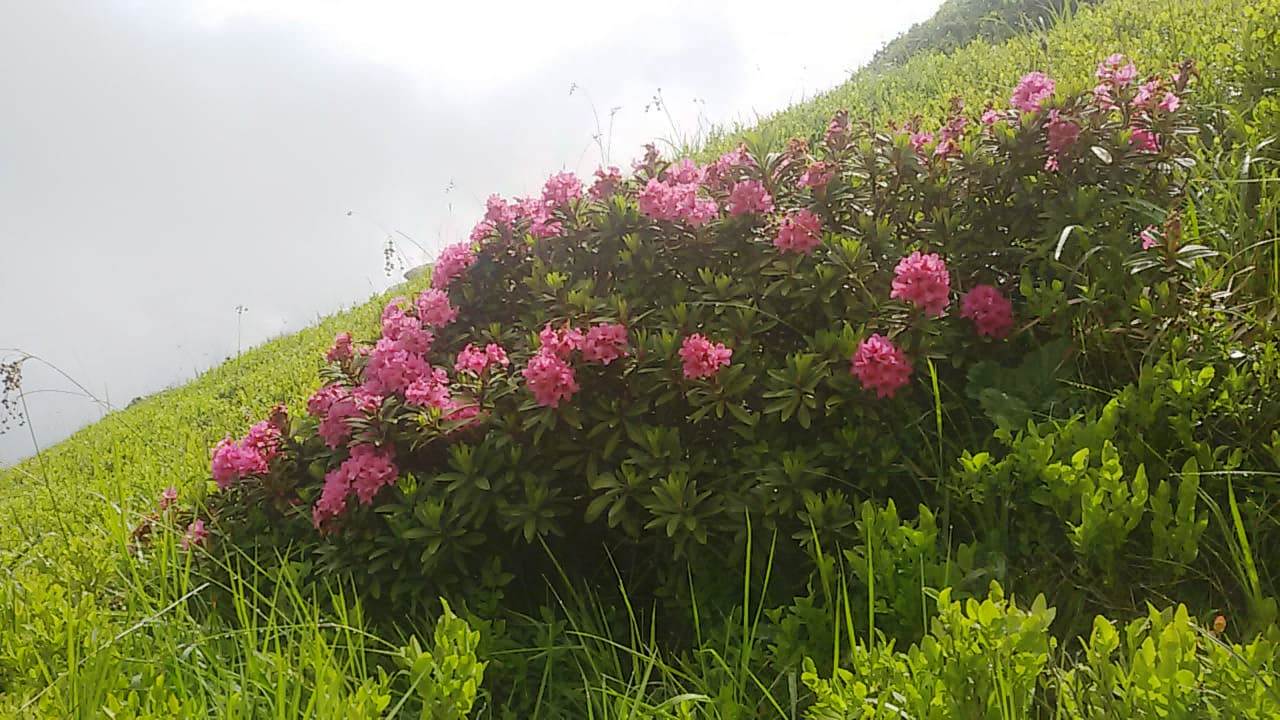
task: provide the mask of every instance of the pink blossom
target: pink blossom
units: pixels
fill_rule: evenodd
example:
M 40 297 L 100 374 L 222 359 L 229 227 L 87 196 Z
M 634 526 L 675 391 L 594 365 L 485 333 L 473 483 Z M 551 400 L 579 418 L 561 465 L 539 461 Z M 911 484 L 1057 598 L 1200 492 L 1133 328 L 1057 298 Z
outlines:
M 860 344 L 852 358 L 850 371 L 864 387 L 875 392 L 879 398 L 891 397 L 902 387 L 906 385 L 912 372 L 912 366 L 907 356 L 889 340 L 878 334 L 874 334 Z
M 348 473 L 340 467 L 332 469 L 326 474 L 321 494 L 313 506 L 313 524 L 317 529 L 321 528 L 327 520 L 337 517 L 345 512 L 347 499 L 351 491 L 351 481 Z
M 335 516 L 345 508 L 346 492 L 353 491 L 362 504 L 369 505 L 380 489 L 395 482 L 398 474 L 398 469 L 389 449 L 380 449 L 373 445 L 364 443 L 354 446 L 348 458 L 336 469 L 327 474 L 321 496 L 313 513 L 313 519 Z
M 1160 242 L 1159 238 L 1158 229 L 1153 225 L 1148 225 L 1144 230 L 1140 232 L 1139 237 L 1141 241 L 1141 246 L 1143 250 L 1149 250 L 1159 246 Z
M 489 367 L 497 365 L 506 366 L 510 363 L 505 351 L 501 346 L 495 343 L 490 343 L 482 349 L 469 342 L 457 356 L 455 364 L 455 369 L 461 372 L 468 372 L 478 376 L 485 372 Z
M 558 407 L 561 401 L 570 399 L 579 389 L 573 369 L 562 359 L 552 352 L 544 348 L 532 357 L 522 374 L 537 403 L 542 406 L 554 408 Z
M 490 343 L 486 345 L 485 352 L 488 358 L 490 366 L 500 365 L 504 367 L 508 366 L 510 361 L 504 348 L 500 345 L 496 343 Z
M 457 243 L 444 248 L 436 258 L 431 283 L 433 287 L 442 290 L 446 289 L 452 281 L 463 274 L 475 261 L 475 255 L 469 243 Z
M 691 379 L 697 379 L 710 377 L 716 375 L 720 368 L 730 365 L 733 350 L 720 343 L 713 343 L 702 334 L 692 334 L 685 338 L 679 351 L 682 360 L 684 377 Z
M 452 410 L 445 415 L 443 419 L 447 422 L 462 424 L 454 431 L 475 425 L 475 419 L 479 417 L 481 413 L 481 408 L 473 402 L 468 404 L 458 405 Z
M 651 178 L 637 197 L 640 211 L 644 214 L 655 219 L 669 221 L 683 220 L 693 226 L 698 227 L 708 222 L 718 214 L 719 208 L 714 200 L 697 196 L 698 185 L 693 183 L 672 184 Z
M 797 181 L 800 186 L 814 189 L 825 188 L 834 178 L 834 169 L 827 162 L 817 161 L 808 165 Z
M 434 340 L 434 335 L 422 328 L 422 323 L 417 317 L 401 312 L 389 316 L 384 315 L 382 334 L 383 338 L 397 342 L 402 347 L 409 352 L 421 354 L 428 352 Z
M 343 332 L 336 335 L 332 346 L 328 351 L 326 355 L 326 359 L 331 362 L 336 362 L 348 360 L 352 357 L 352 335 L 348 332 Z
M 720 189 L 727 188 L 735 181 L 741 177 L 743 169 L 754 167 L 755 163 L 744 145 L 739 146 L 723 154 L 715 161 L 704 169 L 703 182 L 709 187 Z
M 364 382 L 362 386 L 369 392 L 379 395 L 400 394 L 415 380 L 429 371 L 428 365 L 421 354 L 411 352 L 398 342 L 384 337 L 377 342 L 364 368 Z
M 349 394 L 349 390 L 345 386 L 334 384 L 329 384 L 318 389 L 307 401 L 307 413 L 315 417 L 323 417 L 328 413 L 333 403 Z
M 800 209 L 789 213 L 781 222 L 778 233 L 773 244 L 782 252 L 809 254 L 822 243 L 822 221 L 817 215 L 806 209 Z
M 1047 137 L 1046 148 L 1053 162 L 1056 170 L 1058 161 L 1063 158 L 1066 152 L 1074 145 L 1080 134 L 1081 130 L 1080 126 L 1068 119 L 1064 119 L 1057 109 L 1050 110 L 1050 116 L 1046 128 Z
M 1137 75 L 1137 68 L 1133 63 L 1128 61 L 1123 54 L 1116 53 L 1109 56 L 1097 66 L 1096 76 L 1101 82 L 1123 88 L 1133 82 Z
M 442 327 L 451 323 L 456 319 L 459 311 L 451 305 L 449 296 L 445 292 L 435 288 L 431 288 L 422 292 L 418 297 L 416 302 L 419 318 L 423 324 L 429 327 Z
M 924 131 L 910 133 L 910 143 L 913 150 L 918 153 L 923 153 L 924 147 L 933 142 L 934 138 L 933 133 Z
M 607 168 L 600 168 L 595 171 L 595 180 L 588 192 L 591 197 L 596 200 L 603 200 L 613 195 L 622 183 L 621 170 L 613 165 Z
M 268 459 L 257 449 L 248 445 L 245 441 L 235 442 L 228 436 L 216 445 L 212 455 L 211 474 L 219 489 L 226 490 L 235 482 L 250 475 L 265 475 L 268 471 Z
M 730 215 L 737 216 L 752 214 L 765 214 L 773 211 L 773 200 L 760 181 L 752 179 L 748 179 L 735 184 L 730 192 L 728 200 Z
M 936 254 L 922 254 L 917 251 L 902 259 L 895 268 L 895 276 L 891 284 L 891 298 L 904 300 L 922 309 L 928 315 L 941 316 L 949 303 L 949 293 L 950 283 L 948 271 L 942 258 Z
M 841 110 L 835 113 L 829 122 L 824 137 L 824 141 L 828 148 L 838 150 L 843 148 L 848 142 L 850 131 L 849 116 L 847 111 Z
M 973 321 L 979 335 L 993 337 L 998 339 L 1006 337 L 1011 329 L 1013 323 L 1011 302 L 994 286 L 983 284 L 975 287 L 963 296 L 961 303 L 961 316 Z
M 497 194 L 489 196 L 486 202 L 486 211 L 484 219 L 495 227 L 511 227 L 516 221 L 516 208 Z
M 180 543 L 182 550 L 189 550 L 196 546 L 205 544 L 209 534 L 204 521 L 198 518 L 189 524 Z
M 1133 104 L 1140 108 L 1149 108 L 1156 102 L 1155 98 L 1160 93 L 1161 84 L 1158 79 L 1153 79 L 1140 85 L 1138 90 L 1134 97 Z
M 1159 137 L 1154 131 L 1144 128 L 1136 127 L 1132 129 L 1131 145 L 1135 147 L 1141 152 L 1150 154 L 1154 154 L 1160 151 Z
M 674 184 L 697 184 L 702 182 L 704 175 L 704 170 L 697 165 L 694 161 L 688 158 L 684 158 L 668 167 L 663 174 L 667 182 Z
M 353 391 L 345 392 L 330 404 L 318 428 L 317 432 L 329 447 L 337 449 L 352 436 L 352 428 L 348 421 L 375 413 L 380 409 L 384 397 L 374 394 L 363 388 L 358 388 Z
M 573 351 L 582 349 L 584 337 L 581 331 L 566 324 L 564 328 L 558 331 L 552 328 L 551 324 L 547 323 L 539 334 L 540 346 L 543 350 L 567 361 Z
M 481 244 L 496 232 L 496 226 L 491 222 L 487 220 L 480 220 L 473 228 L 468 237 L 473 244 Z
M 551 209 L 562 206 L 581 197 L 582 193 L 582 184 L 572 172 L 562 172 L 553 175 L 546 181 L 541 198 Z
M 981 122 L 986 125 L 993 125 L 1001 119 L 1001 114 L 993 108 L 987 108 L 981 116 Z
M 1011 97 L 1010 104 L 1015 108 L 1023 112 L 1034 112 L 1040 110 L 1047 101 L 1053 94 L 1055 87 L 1054 81 L 1042 72 L 1030 72 L 1023 76 Z
M 255 451 L 263 458 L 264 462 L 269 462 L 277 456 L 283 441 L 281 430 L 268 421 L 264 420 L 252 425 L 242 442 L 244 446 Z
M 1114 99 L 1112 92 L 1112 86 L 1106 83 L 1102 83 L 1094 87 L 1093 94 L 1094 102 L 1100 107 L 1106 110 L 1112 110 L 1118 107 Z
M 593 326 L 587 331 L 582 347 L 582 356 L 585 361 L 608 365 L 614 360 L 627 355 L 628 339 L 626 327 L 618 323 L 607 323 Z
M 1174 92 L 1166 92 L 1159 104 L 1159 108 L 1164 111 L 1170 113 L 1177 111 L 1181 103 L 1180 99 Z
M 447 375 L 443 368 L 435 367 L 412 382 L 405 391 L 406 402 L 420 407 L 444 410 L 450 409 L 453 405 L 452 397 Z
M 159 502 L 159 509 L 163 512 L 176 503 L 178 498 L 178 492 L 175 486 L 169 486 L 162 491 Z

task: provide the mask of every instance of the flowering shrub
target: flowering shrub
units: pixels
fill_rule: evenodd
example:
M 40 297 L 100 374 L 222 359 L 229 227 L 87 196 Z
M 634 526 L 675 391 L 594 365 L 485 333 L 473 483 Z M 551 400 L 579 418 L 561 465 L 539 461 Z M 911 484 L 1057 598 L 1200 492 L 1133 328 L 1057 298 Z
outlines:
M 987 447 L 1018 396 L 1001 388 L 997 368 L 1016 368 L 1029 354 L 1070 341 L 1093 383 L 1120 387 L 1137 377 L 1131 350 L 1158 341 L 1140 327 L 1153 313 L 1177 324 L 1181 307 L 1173 286 L 1193 273 L 1174 234 L 1184 170 L 1178 117 L 1190 104 L 1187 71 L 1138 83 L 1123 58 L 1109 58 L 1098 68 L 1102 89 L 1067 95 L 1044 73 L 1029 73 L 1012 93 L 1011 108 L 986 108 L 978 120 L 957 103 L 935 133 L 922 131 L 918 118 L 886 131 L 834 117 L 822 134 L 778 146 L 754 137 L 704 167 L 685 157 L 668 163 L 651 148 L 628 178 L 615 168 L 600 169 L 589 189 L 568 172 L 554 175 L 536 199 L 491 198 L 469 241 L 450 246 L 436 259 L 431 290 L 387 305 L 380 338 L 337 338 L 305 417 L 286 422 L 276 440 L 224 442 L 214 455 L 217 531 L 242 544 L 292 542 L 315 548 L 318 569 L 355 571 L 371 594 L 414 603 L 425 581 L 446 591 L 497 591 L 513 578 L 532 582 L 548 562 L 543 543 L 563 561 L 587 567 L 625 556 L 635 580 L 679 587 L 685 575 L 670 559 L 721 563 L 739 554 L 745 517 L 785 538 L 806 538 L 811 528 L 838 528 L 850 502 L 830 493 L 848 483 L 905 507 L 939 507 L 938 480 L 956 461 L 942 456 L 939 409 L 978 420 L 949 431 L 966 447 Z M 1170 239 L 1158 248 L 1134 246 L 1155 207 Z M 1064 535 L 1080 521 L 1069 513 L 1060 518 Z M 798 541 L 778 553 L 813 554 Z

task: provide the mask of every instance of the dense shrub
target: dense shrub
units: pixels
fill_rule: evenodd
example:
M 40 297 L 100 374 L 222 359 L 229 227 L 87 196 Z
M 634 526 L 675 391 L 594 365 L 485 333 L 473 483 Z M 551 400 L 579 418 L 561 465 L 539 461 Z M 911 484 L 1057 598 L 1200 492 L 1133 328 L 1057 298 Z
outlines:
M 1118 550 L 1138 528 L 1151 492 L 1160 504 L 1159 523 L 1181 539 L 1156 553 L 1178 557 L 1201 518 L 1173 502 L 1169 483 L 1156 487 L 1120 468 L 1109 445 L 1074 454 L 1025 491 L 1048 510 L 1017 529 L 985 522 L 984 514 L 1023 500 L 1019 490 L 988 498 L 1031 437 L 1011 436 L 1050 401 L 1058 418 L 1086 405 L 1083 391 L 1058 388 L 1053 376 L 1086 377 L 1095 388 L 1118 390 L 1138 377 L 1143 355 L 1169 350 L 1170 329 L 1188 325 L 1188 290 L 1215 254 L 1182 225 L 1178 210 L 1186 175 L 1183 114 L 1194 102 L 1188 64 L 1148 78 L 1119 55 L 1100 64 L 1090 93 L 1056 93 L 1053 79 L 1032 72 L 1013 90 L 1010 109 L 955 107 L 935 134 L 912 119 L 884 130 L 834 117 L 823 134 L 777 146 L 754 139 L 705 166 L 646 155 L 630 178 L 603 168 L 589 189 L 565 172 L 550 178 L 541 197 L 510 202 L 494 197 L 470 242 L 447 249 L 435 266 L 432 290 L 387 305 L 376 344 L 338 338 L 307 418 L 274 417 L 214 452 L 215 526 L 238 545 L 314 547 L 316 573 L 354 572 L 367 592 L 399 606 L 424 596 L 424 585 L 494 599 L 509 580 L 538 585 L 552 555 L 575 577 L 590 577 L 616 563 L 630 588 L 680 592 L 685 565 L 739 563 L 747 525 L 779 537 L 781 588 L 800 590 L 823 543 L 854 549 L 867 528 L 852 519 L 862 498 L 939 510 L 949 504 L 953 457 L 1003 438 L 1015 451 L 1001 461 L 970 454 L 947 514 L 948 541 L 1038 567 L 1058 526 L 1104 577 L 1116 575 Z M 948 564 L 929 584 L 954 583 Z M 974 521 L 950 537 L 962 512 Z M 1022 533 L 1045 539 L 1021 546 Z

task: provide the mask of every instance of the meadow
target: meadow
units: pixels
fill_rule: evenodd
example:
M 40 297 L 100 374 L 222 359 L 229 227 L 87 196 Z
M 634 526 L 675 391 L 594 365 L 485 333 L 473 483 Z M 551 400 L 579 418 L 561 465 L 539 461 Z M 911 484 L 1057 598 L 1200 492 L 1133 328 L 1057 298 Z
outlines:
M 0 715 L 17 717 L 834 718 L 1267 718 L 1280 716 L 1280 568 L 1271 549 L 1280 538 L 1279 154 L 1280 4 L 1274 0 L 1107 0 L 1054 7 L 1054 22 L 959 42 L 941 30 L 809 103 L 642 159 L 632 171 L 551 178 L 539 199 L 493 200 L 470 240 L 449 248 L 428 277 L 232 359 L 182 387 L 138 401 L 0 475 Z

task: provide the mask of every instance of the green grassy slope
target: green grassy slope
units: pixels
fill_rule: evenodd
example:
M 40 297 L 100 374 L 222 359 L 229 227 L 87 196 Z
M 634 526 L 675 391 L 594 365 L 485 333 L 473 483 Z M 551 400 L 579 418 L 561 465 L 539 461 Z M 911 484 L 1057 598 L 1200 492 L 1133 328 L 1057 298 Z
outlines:
M 1201 104 L 1218 104 L 1235 84 L 1255 82 L 1273 67 L 1275 59 L 1253 55 L 1254 40 L 1245 35 L 1246 11 L 1263 12 L 1264 5 L 1248 0 L 1112 0 L 1076 10 L 1072 17 L 1047 30 L 1020 35 L 996 44 L 977 41 L 950 53 L 923 53 L 896 67 L 870 67 L 854 75 L 848 82 L 823 95 L 775 114 L 750 127 L 726 128 L 709 139 L 707 155 L 730 149 L 744 132 L 766 133 L 781 141 L 824 125 L 837 110 L 847 110 L 855 121 L 868 121 L 881 126 L 890 121 L 901 122 L 918 114 L 934 125 L 947 116 L 951 98 L 958 97 L 971 109 L 991 103 L 1007 106 L 1010 90 L 1024 73 L 1039 69 L 1060 80 L 1064 91 L 1090 86 L 1098 59 L 1119 51 L 1137 60 L 1143 74 L 1163 70 L 1187 57 L 1194 59 L 1206 79 L 1197 88 Z

